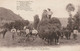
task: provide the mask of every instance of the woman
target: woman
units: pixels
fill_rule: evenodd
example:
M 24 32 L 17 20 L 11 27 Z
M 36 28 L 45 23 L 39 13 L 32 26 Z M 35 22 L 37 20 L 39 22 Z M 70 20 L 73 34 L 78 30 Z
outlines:
M 44 19 L 48 18 L 47 15 L 47 10 L 44 10 L 42 14 L 42 19 Z

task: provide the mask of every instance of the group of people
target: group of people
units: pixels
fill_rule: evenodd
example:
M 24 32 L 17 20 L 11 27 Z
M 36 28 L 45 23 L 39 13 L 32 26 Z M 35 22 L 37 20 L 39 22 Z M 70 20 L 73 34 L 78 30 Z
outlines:
M 33 35 L 31 34 L 36 35 L 38 34 L 38 31 L 37 30 L 33 28 L 33 30 L 31 30 L 26 26 L 24 26 L 23 30 L 27 38 L 27 35 L 30 35 L 28 34 Z M 21 34 L 21 30 L 16 30 L 13 26 L 11 30 L 12 36 L 13 41 L 16 33 L 18 34 Z
M 32 35 L 33 34 L 34 35 L 38 35 L 38 31 L 35 29 L 34 28 L 31 30 L 26 26 L 25 25 L 23 29 L 25 32 L 26 38 L 28 34 L 29 36 L 29 34 Z M 12 35 L 12 39 L 14 40 L 16 32 L 17 32 L 17 34 L 21 32 L 20 30 L 16 30 L 14 27 L 11 29 Z M 77 28 L 76 30 L 75 28 L 72 33 L 73 33 L 73 39 L 77 40 L 78 32 Z M 68 38 L 69 37 L 70 39 L 70 33 L 69 34 Z M 71 31 L 67 31 L 66 29 L 66 32 L 70 32 Z M 59 37 L 57 36 L 58 39 L 56 40 L 58 41 Z M 67 37 L 68 33 L 66 33 L 66 35 Z M 60 42 L 58 42 L 58 43 L 59 43 Z
M 23 30 L 26 32 L 26 35 L 30 34 L 33 35 L 31 34 L 35 35 L 33 34 L 37 35 L 38 31 L 34 28 L 31 30 L 26 26 L 25 25 Z
M 49 7 L 48 9 L 43 11 L 42 16 L 42 17 L 46 17 L 50 19 L 53 13 Z

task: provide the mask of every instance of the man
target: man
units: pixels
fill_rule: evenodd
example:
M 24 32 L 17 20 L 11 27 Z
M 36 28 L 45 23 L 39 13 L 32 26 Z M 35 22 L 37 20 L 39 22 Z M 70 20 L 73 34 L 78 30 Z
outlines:
M 18 28 L 17 33 L 17 35 L 21 36 L 20 35 L 20 30 Z
M 24 31 L 27 27 L 28 26 L 24 26 L 23 30 L 24 28 Z
M 42 16 L 42 20 L 43 20 L 49 17 L 47 17 L 48 13 L 47 15 L 47 10 L 43 10 Z
M 77 39 L 78 31 L 79 30 L 75 29 L 73 31 L 73 38 L 76 40 Z
M 24 31 L 26 32 L 26 35 L 27 37 L 30 32 L 30 30 L 28 28 Z
M 51 9 L 48 8 L 47 15 L 49 19 L 50 19 L 53 13 L 51 10 Z
M 37 36 L 38 31 L 37 30 L 33 28 L 32 33 L 32 34 Z
M 16 29 L 14 27 L 11 29 L 12 34 L 12 38 L 14 41 L 14 36 L 16 33 Z

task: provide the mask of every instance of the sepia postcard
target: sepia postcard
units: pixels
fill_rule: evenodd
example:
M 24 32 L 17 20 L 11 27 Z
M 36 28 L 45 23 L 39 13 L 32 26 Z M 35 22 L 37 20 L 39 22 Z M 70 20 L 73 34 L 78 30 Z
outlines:
M 80 0 L 0 0 L 0 51 L 80 51 Z

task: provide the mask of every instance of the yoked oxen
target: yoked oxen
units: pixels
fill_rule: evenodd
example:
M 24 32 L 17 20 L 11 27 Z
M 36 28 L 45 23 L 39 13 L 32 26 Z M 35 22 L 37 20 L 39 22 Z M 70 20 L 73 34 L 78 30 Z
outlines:
M 42 34 L 41 36 L 39 33 L 39 37 L 48 42 L 48 44 L 51 44 L 49 45 L 53 44 L 53 40 L 55 44 L 59 44 L 59 38 L 61 35 L 60 31 L 50 31 L 52 32 L 47 32 Z
M 71 30 L 66 29 L 64 30 L 63 30 L 61 35 L 63 39 L 65 36 L 67 40 L 69 40 L 71 36 Z

